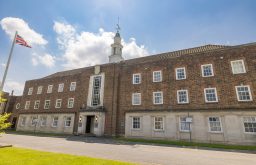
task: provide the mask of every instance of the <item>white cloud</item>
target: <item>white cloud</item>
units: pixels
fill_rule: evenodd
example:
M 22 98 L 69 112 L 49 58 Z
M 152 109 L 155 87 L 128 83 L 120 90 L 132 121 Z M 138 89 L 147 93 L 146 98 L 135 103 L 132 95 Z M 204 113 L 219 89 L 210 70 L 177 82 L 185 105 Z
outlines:
M 4 91 L 11 93 L 12 90 L 14 90 L 14 94 L 17 95 L 22 95 L 23 90 L 24 86 L 25 85 L 19 82 L 8 80 L 5 82 L 5 86 L 4 90 L 5 89 Z
M 63 57 L 65 62 L 64 67 L 69 69 L 105 63 L 108 62 L 108 57 L 111 51 L 111 46 L 110 46 L 113 42 L 113 38 L 115 34 L 112 32 L 105 32 L 102 28 L 96 33 L 88 32 L 82 31 L 84 32 L 78 33 L 77 31 L 72 25 L 65 23 L 58 22 L 54 22 L 54 30 L 57 34 L 57 41 L 59 45 L 64 51 Z M 148 52 L 143 45 L 139 46 L 134 38 L 131 38 L 128 42 L 122 41 L 123 47 L 124 45 L 123 52 L 124 59 L 128 59 L 148 55 Z
M 55 66 L 55 59 L 56 59 L 55 57 L 51 55 L 46 53 L 42 55 L 39 55 L 35 53 L 33 53 L 32 62 L 33 65 L 36 66 L 40 64 L 45 65 L 43 66 L 51 67 Z
M 47 42 L 43 37 L 43 35 L 36 32 L 31 28 L 29 27 L 28 23 L 26 23 L 23 19 L 11 17 L 5 17 L 7 18 L 3 18 L 0 22 L 1 25 L 3 30 L 9 35 L 12 40 L 16 30 L 17 32 L 18 30 L 18 34 L 19 34 L 29 43 L 27 44 L 34 45 L 46 45 L 47 43 Z

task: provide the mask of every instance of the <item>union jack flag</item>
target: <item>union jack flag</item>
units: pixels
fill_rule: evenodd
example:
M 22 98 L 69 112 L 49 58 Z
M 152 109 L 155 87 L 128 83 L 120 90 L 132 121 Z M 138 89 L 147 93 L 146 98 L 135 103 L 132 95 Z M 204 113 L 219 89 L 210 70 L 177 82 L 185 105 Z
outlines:
M 17 34 L 16 36 L 15 43 L 26 47 L 31 48 L 31 46 L 27 44 L 27 43 L 21 36 Z

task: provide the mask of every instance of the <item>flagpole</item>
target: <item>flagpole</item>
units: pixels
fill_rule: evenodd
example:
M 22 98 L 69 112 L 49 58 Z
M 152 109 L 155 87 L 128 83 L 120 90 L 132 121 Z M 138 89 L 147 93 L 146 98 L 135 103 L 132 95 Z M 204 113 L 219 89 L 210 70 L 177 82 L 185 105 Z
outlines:
M 15 34 L 11 48 L 8 59 L 5 70 L 2 81 L 0 87 L 0 91 L 3 91 L 3 89 L 5 81 L 7 74 L 11 59 L 13 50 L 15 44 L 15 40 L 17 35 L 17 31 L 16 30 Z

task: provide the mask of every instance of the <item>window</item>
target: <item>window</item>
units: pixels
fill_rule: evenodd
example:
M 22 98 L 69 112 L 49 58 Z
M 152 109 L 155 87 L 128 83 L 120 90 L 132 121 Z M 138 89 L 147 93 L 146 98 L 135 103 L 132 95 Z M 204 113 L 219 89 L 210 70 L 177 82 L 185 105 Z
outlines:
M 66 127 L 70 127 L 71 125 L 71 117 L 66 117 L 65 119 L 64 126 Z
M 44 109 L 49 109 L 50 107 L 50 100 L 45 100 Z
M 161 82 L 162 80 L 162 76 L 161 71 L 154 71 L 153 74 L 153 82 Z
M 161 92 L 153 92 L 153 104 L 163 104 L 163 93 Z
M 69 98 L 68 101 L 68 108 L 73 108 L 74 104 L 74 98 Z
M 216 88 L 205 88 L 204 90 L 205 98 L 205 102 L 218 102 L 217 93 Z
M 28 95 L 32 95 L 33 91 L 33 87 L 31 87 L 30 89 L 29 87 L 28 94 Z
M 244 86 L 236 86 L 236 92 L 238 101 L 252 101 L 251 91 L 250 90 L 250 86 L 248 85 Z
M 16 109 L 19 109 L 20 107 L 20 103 L 17 103 L 16 105 Z
M 62 99 L 56 99 L 55 108 L 61 108 Z
M 178 104 L 182 104 L 187 103 L 189 102 L 188 95 L 188 90 L 177 90 L 177 98 Z
M 96 76 L 94 77 L 93 78 L 93 82 L 92 97 L 92 106 L 97 106 L 101 104 L 101 97 L 100 99 L 101 95 L 100 96 L 101 92 L 101 83 L 102 77 L 100 76 Z
M 231 65 L 233 74 L 237 74 L 246 73 L 245 64 L 244 66 L 244 61 L 242 60 L 238 60 L 234 61 L 231 61 Z
M 32 126 L 36 126 L 37 124 L 37 120 L 38 122 L 37 117 L 33 116 L 31 120 L 31 124 Z
M 185 67 L 181 68 L 177 68 L 175 69 L 176 71 L 176 80 L 181 80 L 186 79 L 186 74 Z
M 53 85 L 48 85 L 47 93 L 52 93 Z
M 140 129 L 140 117 L 133 117 L 132 120 L 132 128 L 135 129 Z
M 58 117 L 53 117 L 52 126 L 53 127 L 57 127 L 58 125 Z
M 21 126 L 25 126 L 26 121 L 26 117 L 22 117 L 21 120 L 20 126 L 21 124 Z
M 29 109 L 30 105 L 30 101 L 26 101 L 25 104 L 25 108 L 26 110 Z
M 37 90 L 37 94 L 42 94 L 42 92 L 43 86 L 39 86 Z
M 244 117 L 243 119 L 245 132 L 248 133 L 256 133 L 256 117 L 255 117 L 249 116 L 251 117 Z
M 64 83 L 60 83 L 62 84 L 59 84 L 58 88 L 58 92 L 63 92 L 64 87 Z
M 36 100 L 34 104 L 34 109 L 39 109 L 40 101 L 41 100 Z
M 132 105 L 141 105 L 141 93 L 133 93 L 132 96 Z
M 207 64 L 205 65 L 201 65 L 202 75 L 203 77 L 207 77 L 214 76 L 212 64 Z
M 188 132 L 192 129 L 191 128 L 190 122 L 187 122 L 186 118 L 187 120 L 187 117 L 180 117 L 180 131 L 187 132 Z
M 133 74 L 133 84 L 140 84 L 141 82 L 141 74 L 139 73 L 135 74 Z
M 210 117 L 208 118 L 209 124 L 209 131 L 212 132 L 222 132 L 221 122 L 220 117 Z
M 70 91 L 75 91 L 76 87 L 76 82 L 71 82 L 70 87 Z
M 40 122 L 41 126 L 46 126 L 47 121 L 47 117 L 46 116 L 42 116 L 40 119 Z
M 164 117 L 154 117 L 154 129 L 157 130 L 164 130 L 164 122 L 162 121 L 164 121 L 163 118 Z

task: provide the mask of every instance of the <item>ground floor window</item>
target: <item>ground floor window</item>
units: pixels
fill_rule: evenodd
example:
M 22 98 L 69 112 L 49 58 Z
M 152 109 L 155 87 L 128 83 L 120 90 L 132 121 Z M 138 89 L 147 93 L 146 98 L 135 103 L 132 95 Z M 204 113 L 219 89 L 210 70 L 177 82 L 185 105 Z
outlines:
M 187 120 L 187 117 L 180 117 L 180 131 L 188 132 L 192 129 L 191 128 L 190 122 L 187 122 L 186 118 Z
M 57 127 L 58 125 L 58 117 L 53 117 L 52 126 L 53 127 Z
M 245 132 L 248 133 L 256 133 L 256 117 L 255 117 L 249 116 L 251 117 L 244 117 L 243 119 Z
M 48 117 L 45 116 L 41 117 L 40 124 L 41 122 L 41 126 L 46 126 L 47 118 Z
M 154 129 L 157 130 L 164 130 L 164 121 L 163 117 L 154 117 Z
M 22 117 L 21 120 L 21 126 L 25 126 L 26 121 L 26 117 Z
M 71 117 L 66 117 L 65 119 L 64 126 L 66 127 L 70 127 L 71 125 Z
M 133 117 L 132 120 L 132 128 L 135 129 L 140 129 L 140 117 Z
M 209 122 L 209 131 L 212 132 L 221 132 L 222 130 L 221 126 L 221 122 L 220 117 L 210 117 L 208 118 Z

